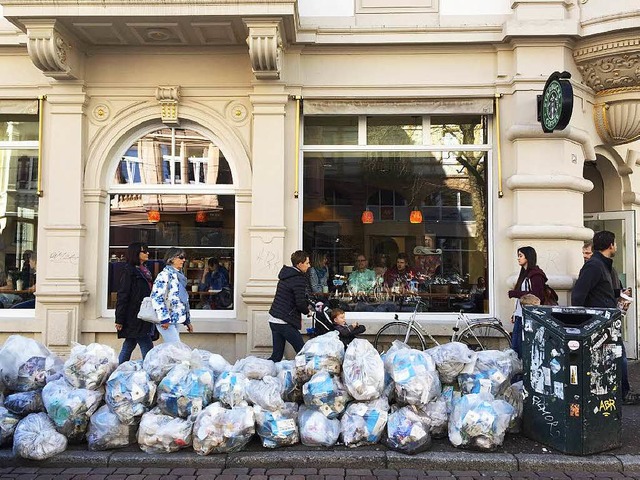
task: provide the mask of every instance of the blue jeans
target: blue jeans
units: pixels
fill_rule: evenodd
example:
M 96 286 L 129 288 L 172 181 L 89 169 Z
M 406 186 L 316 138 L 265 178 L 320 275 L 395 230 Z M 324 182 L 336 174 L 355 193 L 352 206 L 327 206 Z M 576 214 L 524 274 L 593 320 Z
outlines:
M 155 325 L 163 339 L 163 343 L 173 343 L 180 342 L 180 337 L 179 330 L 180 324 L 170 323 L 168 328 L 166 330 L 162 328 L 161 324 Z
M 284 354 L 285 342 L 291 344 L 297 354 L 301 350 L 304 344 L 303 338 L 299 330 L 289 324 L 279 324 L 268 322 L 272 332 L 273 350 L 272 355 L 268 358 L 276 363 L 282 360 Z
M 130 360 L 132 353 L 137 345 L 141 346 L 140 347 L 142 358 L 144 359 L 146 355 L 153 347 L 153 342 L 150 335 L 149 334 L 138 337 L 126 338 L 125 337 L 122 347 L 118 360 L 120 364 Z
M 512 334 L 511 339 L 511 347 L 517 354 L 520 359 L 522 358 L 523 329 L 522 325 L 523 321 L 522 317 L 514 316 L 514 321 Z
M 621 384 L 622 382 L 621 388 L 622 398 L 624 399 L 630 391 L 630 386 L 628 378 L 628 362 L 625 348 L 623 342 L 622 347 L 622 361 Z

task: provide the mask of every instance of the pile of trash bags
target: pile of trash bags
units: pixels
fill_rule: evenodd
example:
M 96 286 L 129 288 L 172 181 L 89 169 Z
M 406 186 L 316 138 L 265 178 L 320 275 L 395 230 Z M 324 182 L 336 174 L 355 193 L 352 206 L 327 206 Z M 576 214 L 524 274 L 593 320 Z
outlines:
M 199 455 L 240 451 L 257 435 L 265 448 L 283 447 L 300 443 L 309 446 L 331 447 L 339 442 L 349 447 L 381 443 L 394 450 L 412 455 L 430 448 L 433 438 L 447 438 L 454 446 L 488 451 L 502 445 L 506 432 L 519 432 L 524 394 L 521 382 L 512 384 L 512 377 L 522 369 L 513 350 L 473 352 L 464 343 L 448 343 L 422 352 L 397 341 L 381 356 L 367 339 L 355 339 L 346 349 L 335 331 L 309 340 L 295 358 L 277 363 L 250 355 L 231 364 L 218 354 L 176 343 L 162 344 L 150 350 L 145 359 L 118 364 L 114 349 L 101 344 L 76 345 L 65 362 L 35 340 L 11 335 L 0 349 L 0 445 L 13 445 L 15 454 L 28 459 L 46 459 L 66 449 L 68 444 L 86 441 L 90 450 L 114 449 L 136 444 L 147 453 L 168 453 L 191 447 Z

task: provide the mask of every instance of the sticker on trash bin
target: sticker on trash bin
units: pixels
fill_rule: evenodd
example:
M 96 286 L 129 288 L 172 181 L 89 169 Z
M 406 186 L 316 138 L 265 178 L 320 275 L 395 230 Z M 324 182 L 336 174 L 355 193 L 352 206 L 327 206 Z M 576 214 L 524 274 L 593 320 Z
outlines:
M 557 358 L 553 358 L 550 362 L 550 368 L 553 373 L 553 374 L 557 374 L 561 369 L 562 368 L 560 363 Z
M 528 332 L 532 332 L 533 330 L 533 325 L 531 320 L 527 320 L 525 321 L 524 330 Z
M 578 370 L 576 365 L 571 365 L 570 368 L 570 383 L 573 385 L 578 385 Z
M 576 340 L 571 340 L 568 342 L 568 346 L 570 350 L 574 351 L 579 349 L 580 347 L 580 342 Z
M 564 386 L 562 382 L 560 382 L 554 381 L 554 393 L 557 398 L 561 400 L 564 400 Z
M 542 367 L 542 369 L 544 380 L 544 385 L 551 386 L 551 371 L 549 367 Z
M 576 328 L 570 327 L 566 327 L 564 331 L 568 334 L 580 334 L 581 332 L 581 330 Z
M 570 404 L 570 408 L 569 413 L 570 417 L 579 417 L 580 415 L 580 405 L 578 404 L 572 404 L 574 403 Z

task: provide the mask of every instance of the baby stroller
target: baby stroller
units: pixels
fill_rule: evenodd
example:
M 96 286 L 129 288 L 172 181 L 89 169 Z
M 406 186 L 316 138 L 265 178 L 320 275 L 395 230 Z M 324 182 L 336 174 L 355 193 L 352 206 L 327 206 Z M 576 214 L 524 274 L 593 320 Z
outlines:
M 310 334 L 311 338 L 319 336 L 334 330 L 333 322 L 330 315 L 331 311 L 323 302 L 319 301 L 314 303 L 314 311 L 312 317 L 312 326 Z

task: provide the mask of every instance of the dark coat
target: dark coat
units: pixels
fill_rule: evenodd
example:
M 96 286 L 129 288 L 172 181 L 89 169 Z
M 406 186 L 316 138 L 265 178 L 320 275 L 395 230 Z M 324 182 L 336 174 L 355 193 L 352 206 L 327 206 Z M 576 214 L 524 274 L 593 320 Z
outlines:
M 339 332 L 339 336 L 345 347 L 349 345 L 353 339 L 366 331 L 366 327 L 362 325 L 358 325 L 355 329 L 352 325 L 340 325 L 334 324 L 335 329 Z
M 301 314 L 308 314 L 310 303 L 307 296 L 310 286 L 308 279 L 301 271 L 296 268 L 287 266 L 283 266 L 278 276 L 279 280 L 273 302 L 269 312 L 272 316 L 286 322 L 299 330 L 302 325 L 301 318 Z
M 520 298 L 525 295 L 530 294 L 534 295 L 542 301 L 544 300 L 544 286 L 548 279 L 543 271 L 538 266 L 534 266 L 525 270 L 523 276 L 522 272 L 517 281 L 514 289 L 508 292 L 509 298 Z M 521 290 L 522 283 L 525 279 L 529 279 L 530 290 Z
M 124 325 L 118 333 L 118 338 L 135 338 L 143 336 L 147 334 L 151 334 L 154 329 L 154 324 L 136 318 L 141 304 L 144 297 L 150 296 L 151 290 L 147 280 L 139 269 L 127 263 L 123 269 L 117 294 L 115 314 L 115 323 Z
M 588 261 L 582 267 L 571 294 L 571 302 L 573 306 L 578 306 L 608 308 L 617 308 L 617 298 L 620 294 L 619 281 L 615 281 L 612 275 L 612 268 L 613 260 L 596 251 Z

